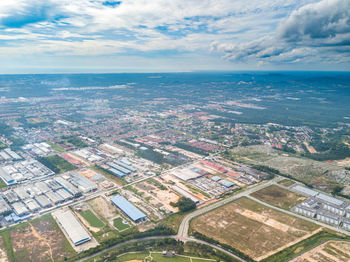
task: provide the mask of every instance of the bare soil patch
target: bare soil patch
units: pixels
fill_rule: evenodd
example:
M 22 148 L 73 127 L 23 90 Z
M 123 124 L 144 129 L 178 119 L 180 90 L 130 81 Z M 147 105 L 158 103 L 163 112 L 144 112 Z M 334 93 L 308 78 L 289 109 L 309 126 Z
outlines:
M 242 198 L 234 202 L 212 211 L 194 219 L 191 224 L 192 229 L 206 236 L 233 247 L 248 255 L 254 259 L 260 260 L 307 237 L 311 236 L 319 230 L 319 226 L 313 224 L 305 221 L 276 211 L 259 204 L 256 202 L 246 198 Z

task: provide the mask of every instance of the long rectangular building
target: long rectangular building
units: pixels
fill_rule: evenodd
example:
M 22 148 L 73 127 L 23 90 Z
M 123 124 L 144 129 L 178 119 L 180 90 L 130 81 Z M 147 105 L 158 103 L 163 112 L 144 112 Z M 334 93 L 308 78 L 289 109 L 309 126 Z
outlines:
M 199 200 L 196 198 L 191 194 L 185 190 L 175 185 L 172 188 L 174 191 L 186 198 L 189 198 L 190 199 L 197 204 L 199 203 Z
M 114 204 L 121 210 L 131 219 L 135 222 L 138 222 L 146 220 L 147 216 L 141 211 L 126 199 L 123 196 L 119 195 L 120 196 L 113 197 L 111 200 L 113 204 Z
M 58 222 L 66 233 L 75 246 L 91 240 L 90 236 L 86 230 L 81 224 L 76 217 L 70 210 L 65 210 L 67 211 L 58 211 L 54 214 L 56 217 Z

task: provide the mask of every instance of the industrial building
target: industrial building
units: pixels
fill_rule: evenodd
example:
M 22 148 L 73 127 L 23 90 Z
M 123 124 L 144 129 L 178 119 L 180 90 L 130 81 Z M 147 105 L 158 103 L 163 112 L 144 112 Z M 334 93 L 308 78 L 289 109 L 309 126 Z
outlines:
M 119 171 L 113 168 L 109 168 L 108 171 L 114 175 L 120 178 L 122 178 L 126 176 L 126 174 Z
M 121 161 L 114 160 L 113 162 L 120 166 L 129 170 L 132 172 L 136 172 L 136 169 L 132 167 L 132 166 L 125 163 Z
M 56 205 L 63 202 L 65 200 L 61 197 L 56 192 L 50 191 L 48 192 L 45 193 L 45 194 L 50 201 L 54 204 Z M 67 192 L 63 190 L 64 192 L 69 193 Z
M 0 198 L 0 215 L 3 216 L 10 214 L 12 211 L 11 207 L 9 206 L 5 200 L 1 197 Z
M 75 173 L 71 175 L 71 183 L 84 193 L 92 192 L 93 191 L 97 190 L 97 185 L 85 177 L 77 173 Z
M 12 185 L 16 184 L 17 182 L 11 175 L 2 168 L 0 166 L 0 177 L 5 183 L 5 184 L 9 186 Z
M 54 180 L 68 192 L 74 196 L 75 197 L 81 196 L 81 191 L 73 185 L 68 181 L 65 179 L 61 177 L 55 177 Z
M 304 205 L 298 205 L 294 207 L 293 206 L 292 211 L 293 211 L 299 214 L 307 217 L 314 218 L 316 217 L 316 213 L 315 209 L 313 209 Z
M 132 220 L 137 223 L 138 222 L 146 220 L 147 216 L 141 211 L 126 199 L 122 196 L 121 195 L 111 198 L 112 203 L 115 205 Z
M 35 199 L 38 204 L 43 208 L 48 208 L 52 206 L 52 205 L 48 198 L 44 195 L 40 195 L 35 198 Z
M 25 204 L 31 212 L 36 212 L 40 210 L 41 208 L 37 202 L 32 199 L 27 199 L 29 200 L 24 201 Z
M 316 191 L 301 185 L 298 184 L 294 186 L 293 185 L 292 189 L 298 192 L 299 193 L 300 193 L 309 197 L 311 196 L 314 197 L 318 194 L 320 193 Z
M 13 210 L 17 216 L 22 217 L 20 216 L 25 216 L 29 214 L 29 211 L 25 205 L 21 202 L 16 202 L 11 205 Z
M 191 200 L 197 204 L 199 203 L 199 200 L 193 196 L 193 195 L 181 188 L 175 185 L 172 188 L 173 190 L 184 197 L 191 199 Z
M 108 162 L 107 165 L 127 175 L 131 173 L 131 171 L 130 170 L 123 167 L 112 162 Z
M 58 223 L 59 223 L 74 245 L 76 246 L 83 243 L 91 240 L 90 236 L 86 230 L 81 224 L 76 217 L 70 210 L 66 210 L 64 211 L 60 210 L 60 211 L 55 212 L 54 215 L 57 219 Z
M 340 219 L 339 217 L 329 213 L 324 212 L 320 212 L 316 214 L 316 219 L 320 221 L 334 226 L 338 226 L 340 223 Z

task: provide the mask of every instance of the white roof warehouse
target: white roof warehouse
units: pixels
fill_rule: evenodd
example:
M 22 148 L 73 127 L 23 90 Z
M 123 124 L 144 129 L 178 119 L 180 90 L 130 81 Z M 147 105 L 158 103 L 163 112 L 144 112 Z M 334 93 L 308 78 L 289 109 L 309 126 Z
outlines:
M 56 217 L 58 222 L 62 227 L 68 236 L 75 246 L 76 246 L 92 239 L 91 238 L 87 231 L 85 229 L 80 223 L 75 216 L 70 210 L 65 210 L 67 211 L 58 211 L 54 214 Z

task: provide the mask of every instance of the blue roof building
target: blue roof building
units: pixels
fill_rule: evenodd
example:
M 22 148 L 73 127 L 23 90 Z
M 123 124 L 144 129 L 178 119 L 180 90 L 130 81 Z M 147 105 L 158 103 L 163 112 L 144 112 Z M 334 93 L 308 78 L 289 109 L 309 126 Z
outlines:
M 234 183 L 227 180 L 221 180 L 219 183 L 224 186 L 224 187 L 229 188 L 235 185 Z
M 124 213 L 131 219 L 135 222 L 138 222 L 146 220 L 147 216 L 141 211 L 126 199 L 122 196 L 121 195 L 111 198 L 112 203 L 116 205 L 119 209 L 121 209 L 123 213 Z

